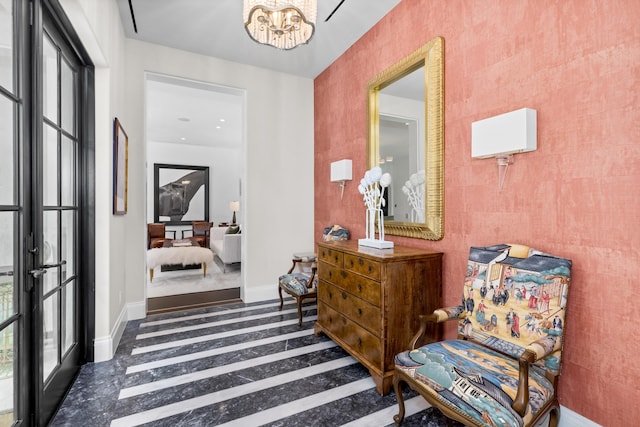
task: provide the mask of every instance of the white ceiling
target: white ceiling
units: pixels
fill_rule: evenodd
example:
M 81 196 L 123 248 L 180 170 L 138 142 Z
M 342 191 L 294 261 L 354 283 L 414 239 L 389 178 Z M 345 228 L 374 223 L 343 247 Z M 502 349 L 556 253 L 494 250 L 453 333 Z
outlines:
M 318 14 L 315 32 L 309 44 L 286 51 L 252 41 L 243 26 L 243 0 L 131 0 L 138 33 L 134 32 L 129 4 L 129 0 L 116 0 L 118 5 L 126 37 L 241 63 L 270 69 L 314 79 L 401 1 L 399 0 L 346 0 L 328 22 L 324 22 L 341 0 L 318 0 Z
M 318 0 L 318 14 L 315 32 L 309 43 L 287 51 L 256 43 L 247 35 L 242 22 L 243 0 L 130 0 L 138 33 L 134 32 L 129 0 L 116 0 L 125 32 L 126 37 L 187 51 L 314 79 L 402 0 L 345 0 L 329 21 L 324 22 L 341 0 Z M 242 98 L 224 89 L 201 83 L 148 74 L 147 78 L 146 123 L 148 141 L 224 147 L 238 146 L 242 140 Z

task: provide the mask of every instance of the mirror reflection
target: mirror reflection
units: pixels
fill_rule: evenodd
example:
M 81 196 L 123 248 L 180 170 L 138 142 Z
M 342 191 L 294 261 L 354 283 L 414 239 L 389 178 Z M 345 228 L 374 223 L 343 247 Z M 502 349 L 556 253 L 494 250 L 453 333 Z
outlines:
M 379 97 L 379 164 L 383 171 L 391 174 L 393 180 L 388 190 L 387 211 L 385 221 L 398 221 L 416 223 L 424 223 L 424 166 L 425 162 L 424 147 L 425 112 L 424 83 L 424 67 L 421 67 L 399 80 L 380 90 Z
M 444 73 L 443 50 L 443 38 L 435 38 L 416 51 L 396 63 L 371 80 L 368 85 L 369 137 L 368 151 L 369 167 L 379 166 L 393 177 L 389 189 L 385 211 L 385 232 L 389 234 L 434 240 L 443 239 L 443 165 L 444 161 L 443 132 L 443 78 Z

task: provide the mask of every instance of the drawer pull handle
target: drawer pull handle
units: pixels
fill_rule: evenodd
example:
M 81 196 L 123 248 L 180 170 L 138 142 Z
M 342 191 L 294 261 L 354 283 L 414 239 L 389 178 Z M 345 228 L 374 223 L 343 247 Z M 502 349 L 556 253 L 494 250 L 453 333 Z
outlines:
M 362 284 L 360 283 L 358 283 L 358 291 L 361 292 L 362 292 Z
M 332 277 L 332 273 L 333 272 L 329 271 L 328 275 L 331 280 Z
M 362 316 L 362 309 L 360 308 L 358 308 L 357 313 L 358 311 L 358 316 Z
M 368 270 L 370 272 L 374 271 L 373 270 L 373 266 L 371 265 L 369 265 Z
M 341 271 L 340 273 L 343 279 L 346 279 L 347 275 L 346 271 Z
M 347 298 L 347 294 L 344 292 L 342 292 L 342 298 L 346 300 Z
M 358 262 L 361 267 L 364 263 L 363 259 L 360 258 L 358 261 Z
M 352 268 L 354 265 L 354 264 L 353 260 L 350 260 L 350 264 Z

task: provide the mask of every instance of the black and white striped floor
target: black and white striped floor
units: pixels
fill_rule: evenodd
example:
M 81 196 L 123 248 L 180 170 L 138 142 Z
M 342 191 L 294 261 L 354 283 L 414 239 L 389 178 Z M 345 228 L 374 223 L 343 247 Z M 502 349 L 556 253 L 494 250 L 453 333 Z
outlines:
M 195 310 L 153 316 L 128 323 L 116 355 L 111 361 L 85 365 L 60 409 L 50 425 L 57 426 L 249 426 L 384 426 L 393 424 L 393 416 L 398 410 L 394 393 L 384 396 L 378 395 L 368 371 L 326 336 L 313 336 L 313 323 L 316 318 L 316 305 L 306 306 L 303 328 L 297 327 L 297 310 L 291 301 L 279 312 L 279 300 L 252 304 L 237 303 Z M 406 391 L 407 415 L 403 426 L 446 426 L 444 417 L 413 392 Z

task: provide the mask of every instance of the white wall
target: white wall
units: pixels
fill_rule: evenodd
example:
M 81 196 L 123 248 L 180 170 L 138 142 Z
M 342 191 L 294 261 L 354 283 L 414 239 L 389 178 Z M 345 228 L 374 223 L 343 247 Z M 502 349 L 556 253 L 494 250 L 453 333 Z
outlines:
M 118 116 L 126 127 L 129 121 L 124 114 L 125 95 L 124 90 L 124 51 L 125 39 L 117 6 L 114 1 L 60 0 L 61 4 L 89 54 L 95 66 L 95 133 L 95 158 L 96 176 L 95 199 L 96 236 L 95 309 L 95 360 L 100 361 L 112 357 L 128 317 L 125 295 L 126 291 L 125 246 L 126 223 L 131 220 L 130 216 L 112 216 L 112 164 L 113 119 Z M 137 317 L 141 314 L 138 309 Z
M 145 257 L 146 243 L 146 185 L 144 118 L 144 72 L 148 71 L 219 84 L 246 90 L 247 126 L 242 154 L 244 164 L 243 189 L 243 268 L 245 283 L 241 296 L 246 302 L 277 298 L 277 277 L 289 267 L 291 252 L 313 249 L 313 80 L 131 40 L 125 39 L 115 1 L 60 0 L 96 66 L 96 360 L 103 360 L 113 355 L 126 319 L 144 316 Z M 111 216 L 112 154 L 112 122 L 114 117 L 119 117 L 129 137 L 129 151 L 128 214 L 123 216 Z
M 126 247 L 126 279 L 127 301 L 134 304 L 144 300 L 145 268 L 144 232 L 146 221 L 143 202 L 146 183 L 144 141 L 144 72 L 152 72 L 217 84 L 246 90 L 246 127 L 242 154 L 244 163 L 243 190 L 243 272 L 245 276 L 245 286 L 241 291 L 241 297 L 246 301 L 255 301 L 277 297 L 277 277 L 289 268 L 291 252 L 314 248 L 313 228 L 313 80 L 177 50 L 134 40 L 127 40 L 126 47 L 127 72 L 126 77 L 127 106 L 130 172 L 129 203 L 132 222 L 127 223 L 129 243 Z

